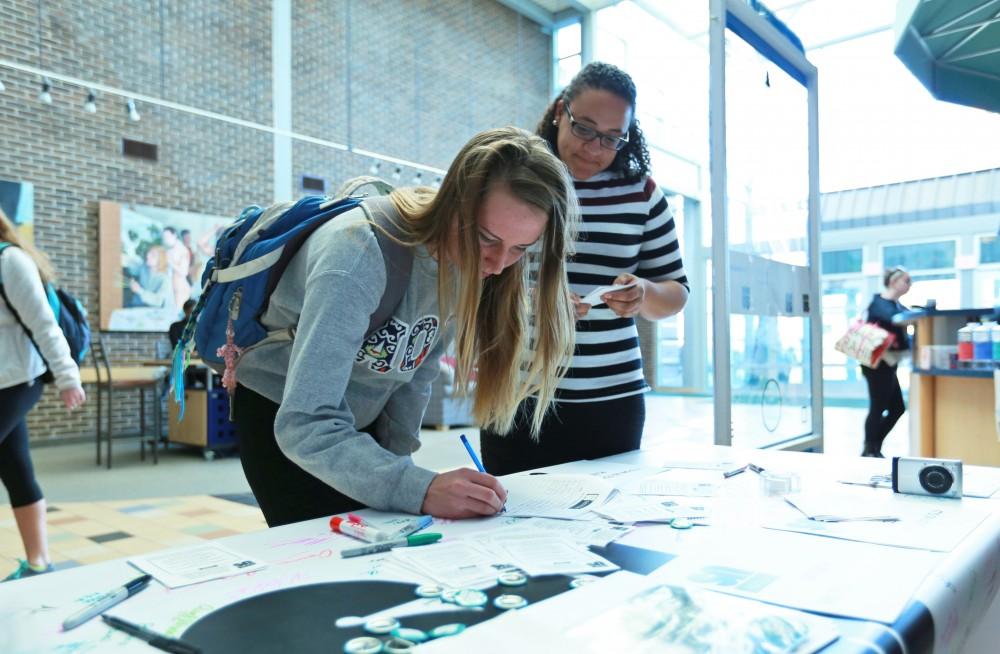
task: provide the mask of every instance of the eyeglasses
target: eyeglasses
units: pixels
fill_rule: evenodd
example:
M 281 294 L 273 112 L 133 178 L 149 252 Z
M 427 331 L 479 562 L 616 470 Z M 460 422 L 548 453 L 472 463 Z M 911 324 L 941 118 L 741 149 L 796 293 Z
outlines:
M 571 131 L 575 136 L 586 142 L 599 138 L 601 147 L 610 150 L 619 151 L 627 145 L 628 141 L 628 135 L 620 137 L 600 132 L 575 120 L 567 103 L 563 105 L 569 119 Z

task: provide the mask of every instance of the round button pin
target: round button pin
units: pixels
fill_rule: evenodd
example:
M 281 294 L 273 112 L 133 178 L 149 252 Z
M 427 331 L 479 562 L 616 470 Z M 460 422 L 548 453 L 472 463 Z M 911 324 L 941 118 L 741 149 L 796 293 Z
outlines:
M 414 651 L 416 646 L 416 643 L 400 638 L 395 637 L 386 641 L 383 646 L 382 652 L 385 654 L 407 654 Z
M 458 606 L 467 607 L 481 607 L 486 605 L 489 600 L 488 596 L 483 592 L 475 589 L 465 589 L 458 592 L 454 601 Z
M 466 625 L 462 623 L 449 623 L 433 628 L 428 632 L 428 636 L 433 639 L 452 636 L 459 634 L 466 629 Z
M 379 639 L 369 636 L 353 638 L 347 641 L 344 646 L 344 652 L 347 654 L 380 654 L 383 650 L 383 644 Z
M 500 574 L 497 578 L 497 580 L 500 585 L 507 586 L 520 586 L 526 584 L 528 578 L 524 573 L 517 571 L 510 571 Z
M 442 586 L 435 584 L 424 584 L 419 586 L 415 590 L 415 594 L 420 597 L 427 598 L 440 597 L 444 589 Z
M 391 617 L 379 617 L 367 621 L 364 625 L 364 630 L 370 633 L 380 635 L 388 634 L 400 626 L 399 621 Z
M 670 526 L 675 529 L 689 529 L 692 527 L 692 523 L 689 519 L 685 518 L 675 518 L 670 521 Z
M 504 594 L 495 598 L 493 603 L 495 607 L 503 610 L 520 609 L 528 604 L 527 600 L 522 596 L 513 594 Z
M 589 575 L 578 575 L 571 580 L 570 584 L 569 584 L 571 588 L 576 588 L 596 581 L 600 578 Z
M 415 643 L 420 643 L 425 642 L 428 638 L 427 633 L 419 629 L 404 627 L 399 627 L 391 632 L 391 636 Z
M 459 592 L 459 589 L 445 589 L 441 592 L 440 597 L 441 601 L 448 603 L 455 603 L 455 599 Z

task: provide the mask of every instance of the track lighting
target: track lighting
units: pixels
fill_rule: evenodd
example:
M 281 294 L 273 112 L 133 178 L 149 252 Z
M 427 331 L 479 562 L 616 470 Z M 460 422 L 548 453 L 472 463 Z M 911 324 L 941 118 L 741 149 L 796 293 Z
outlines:
M 42 77 L 41 90 L 38 96 L 38 99 L 41 103 L 51 105 L 53 101 L 50 91 L 51 89 L 51 83 L 47 77 Z
M 140 114 L 137 110 L 134 100 L 128 97 L 126 104 L 126 108 L 128 116 L 129 121 L 134 122 L 139 122 L 141 118 Z
M 418 186 L 422 184 L 422 172 L 417 172 L 414 176 L 411 182 L 411 185 Z
M 369 169 L 370 175 L 375 176 L 379 175 L 380 167 L 380 162 L 373 162 Z
M 84 110 L 88 113 L 96 113 L 97 109 L 96 102 L 96 94 L 92 89 L 88 89 L 86 100 L 83 106 Z
M 441 186 L 442 178 L 441 176 L 437 176 L 435 179 L 433 184 L 433 188 L 438 188 Z
M 397 166 L 391 176 L 394 181 L 398 182 L 401 178 L 401 168 Z

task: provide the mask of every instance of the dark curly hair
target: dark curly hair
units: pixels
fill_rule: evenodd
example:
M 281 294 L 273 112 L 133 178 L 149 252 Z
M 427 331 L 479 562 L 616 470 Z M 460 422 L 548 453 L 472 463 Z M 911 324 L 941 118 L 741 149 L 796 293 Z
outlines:
M 583 91 L 589 89 L 598 89 L 610 92 L 627 101 L 632 109 L 633 116 L 628 131 L 628 142 L 624 148 L 620 150 L 607 170 L 620 174 L 629 181 L 635 181 L 650 174 L 650 158 L 643 134 L 635 117 L 636 101 L 636 87 L 631 77 L 621 69 L 611 64 L 600 62 L 592 62 L 587 65 L 574 77 L 570 83 L 551 103 L 536 129 L 536 133 L 547 141 L 558 157 L 557 135 L 559 126 L 553 124 L 558 100 L 569 103 Z

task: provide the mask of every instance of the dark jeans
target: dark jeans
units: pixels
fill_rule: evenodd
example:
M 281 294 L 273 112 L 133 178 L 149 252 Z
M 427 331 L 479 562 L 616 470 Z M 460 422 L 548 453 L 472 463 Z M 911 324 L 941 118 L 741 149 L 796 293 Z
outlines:
M 30 456 L 26 416 L 42 395 L 43 385 L 38 379 L 33 383 L 25 383 L 0 390 L 0 479 L 8 491 L 12 509 L 30 505 L 42 499 L 43 495 L 34 475 L 33 466 Z
M 522 403 L 511 432 L 504 436 L 488 430 L 481 431 L 481 449 L 484 467 L 490 474 L 501 475 L 578 460 L 595 459 L 634 450 L 640 446 L 645 416 L 644 395 L 638 394 L 622 398 L 598 402 L 574 403 L 560 403 L 548 412 L 543 421 L 538 443 L 531 439 L 530 432 L 530 420 L 535 400 Z
M 361 503 L 341 493 L 307 472 L 287 458 L 280 449 L 275 439 L 274 424 L 279 405 L 243 386 L 237 385 L 233 407 L 242 465 L 248 482 L 269 526 L 272 527 L 356 510 L 363 507 Z
M 897 375 L 897 367 L 881 362 L 876 369 L 861 366 L 862 373 L 867 383 L 870 401 L 870 407 L 865 423 L 865 431 L 864 454 L 880 454 L 883 441 L 906 409 Z

